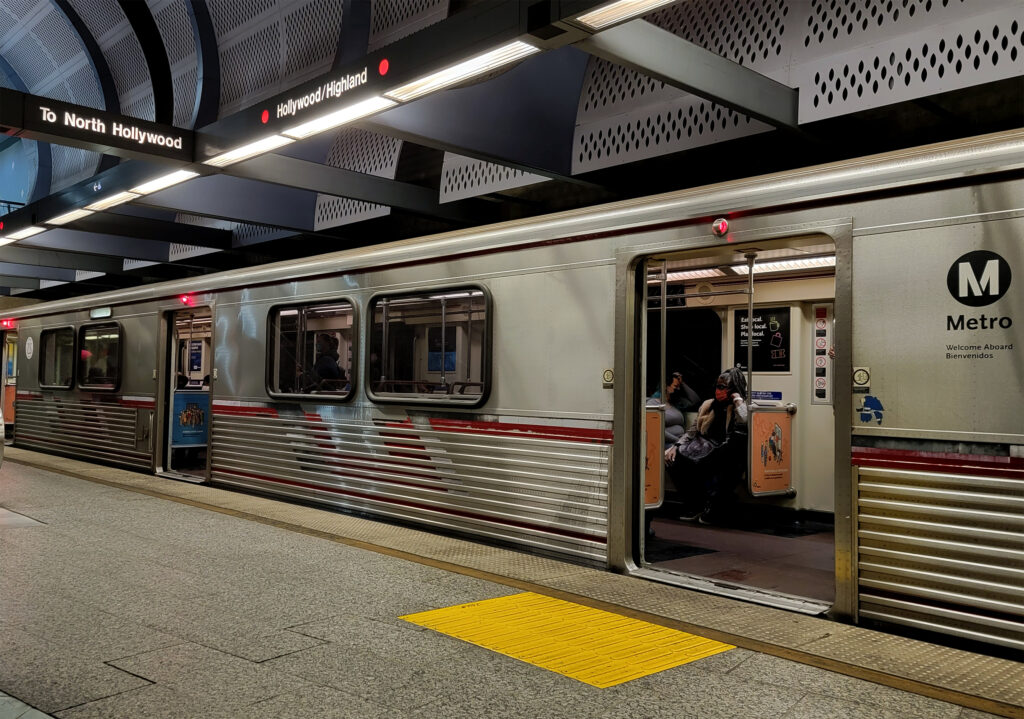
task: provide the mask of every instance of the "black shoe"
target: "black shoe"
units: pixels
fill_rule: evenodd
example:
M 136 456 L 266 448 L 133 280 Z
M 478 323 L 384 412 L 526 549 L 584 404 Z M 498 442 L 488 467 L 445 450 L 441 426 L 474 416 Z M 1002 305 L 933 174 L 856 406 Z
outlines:
M 701 525 L 711 525 L 718 524 L 717 515 L 710 510 L 705 510 L 699 515 L 698 520 Z

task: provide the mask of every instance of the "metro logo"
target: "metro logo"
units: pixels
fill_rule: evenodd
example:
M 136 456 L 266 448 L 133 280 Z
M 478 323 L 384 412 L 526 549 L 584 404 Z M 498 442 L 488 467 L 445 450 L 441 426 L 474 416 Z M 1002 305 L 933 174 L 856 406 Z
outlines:
M 1012 275 L 1009 263 L 1001 256 L 988 250 L 977 250 L 963 255 L 954 262 L 947 273 L 947 287 L 952 297 L 962 304 L 974 307 L 986 306 L 999 300 L 1004 296 L 1009 287 Z

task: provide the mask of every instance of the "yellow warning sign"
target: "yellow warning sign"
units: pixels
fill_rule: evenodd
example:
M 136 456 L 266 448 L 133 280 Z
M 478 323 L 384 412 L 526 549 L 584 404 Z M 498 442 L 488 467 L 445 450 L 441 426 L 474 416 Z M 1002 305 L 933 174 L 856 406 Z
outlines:
M 402 619 L 600 688 L 606 688 L 732 649 L 731 645 L 608 612 L 533 593 L 524 593 L 403 616 Z

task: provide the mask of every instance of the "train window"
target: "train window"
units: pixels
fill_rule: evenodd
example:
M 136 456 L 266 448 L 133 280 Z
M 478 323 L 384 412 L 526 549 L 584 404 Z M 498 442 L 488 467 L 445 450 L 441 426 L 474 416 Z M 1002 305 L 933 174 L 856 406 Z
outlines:
M 464 288 L 409 295 L 376 297 L 371 302 L 372 323 L 368 367 L 368 388 L 375 399 L 406 401 L 437 401 L 445 403 L 480 404 L 486 392 L 489 301 L 482 289 Z
M 315 395 L 328 399 L 346 399 L 352 394 L 352 361 L 355 333 L 355 315 L 353 305 L 347 300 L 310 305 L 275 307 L 270 310 L 269 325 L 268 391 L 272 395 Z
M 79 386 L 86 389 L 101 390 L 115 390 L 119 386 L 121 359 L 121 329 L 118 323 L 105 323 L 80 327 L 79 334 Z
M 58 328 L 60 329 L 43 330 L 40 335 L 39 372 L 39 382 L 41 387 L 70 389 L 72 385 L 74 366 L 74 330 L 70 328 Z

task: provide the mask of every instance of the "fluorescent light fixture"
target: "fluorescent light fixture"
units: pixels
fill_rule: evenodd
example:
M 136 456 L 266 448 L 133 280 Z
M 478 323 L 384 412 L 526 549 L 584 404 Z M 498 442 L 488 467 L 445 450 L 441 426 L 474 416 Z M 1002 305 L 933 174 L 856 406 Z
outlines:
M 109 307 L 91 308 L 90 311 L 90 319 L 104 319 L 112 316 L 112 308 L 108 306 Z
M 87 210 L 101 211 L 139 197 L 137 193 L 126 191 L 122 191 L 86 206 Z
M 10 244 L 16 241 L 15 239 L 8 237 L 0 237 L 0 246 Z
M 379 96 L 375 96 L 345 107 L 316 119 L 301 124 L 283 131 L 283 134 L 295 139 L 301 139 L 355 120 L 391 107 L 396 106 L 396 102 Z
M 630 18 L 645 14 L 664 5 L 669 4 L 675 0 L 618 0 L 618 1 L 581 15 L 576 18 L 579 22 L 595 30 L 602 29 Z
M 487 72 L 535 53 L 540 49 L 519 40 L 507 44 L 442 70 L 406 84 L 385 93 L 385 96 L 395 100 L 405 102 Z
M 216 156 L 203 162 L 205 164 L 218 167 L 222 167 L 268 152 L 295 141 L 291 138 L 275 134 L 247 144 Z
M 46 220 L 44 224 L 55 225 L 62 225 L 92 214 L 93 214 L 93 211 L 79 208 L 52 218 L 48 220 Z
M 800 270 L 835 266 L 835 256 L 828 256 L 763 262 L 754 264 L 754 274 Z M 745 264 L 737 264 L 730 267 L 738 274 L 746 275 L 749 267 Z
M 725 276 L 725 273 L 716 268 L 699 269 L 675 272 L 669 272 L 666 279 L 670 282 L 675 282 L 696 279 L 719 277 Z
M 20 240 L 38 234 L 47 230 L 45 227 L 33 226 L 8 234 L 6 237 L 11 240 Z
M 200 173 L 186 170 L 178 170 L 135 187 L 131 188 L 131 192 L 143 195 L 158 191 L 192 178 L 198 176 Z

